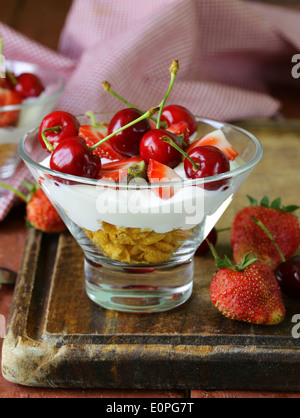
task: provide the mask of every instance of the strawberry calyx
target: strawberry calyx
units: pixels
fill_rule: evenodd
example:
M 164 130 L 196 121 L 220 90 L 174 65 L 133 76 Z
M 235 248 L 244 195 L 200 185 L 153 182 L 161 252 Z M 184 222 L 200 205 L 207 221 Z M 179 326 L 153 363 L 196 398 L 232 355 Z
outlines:
M 4 188 L 14 193 L 22 200 L 26 203 L 28 202 L 28 196 L 26 196 L 18 190 L 11 186 L 11 185 L 1 182 L 0 183 L 0 187 L 3 188 Z
M 25 181 L 23 181 L 22 184 L 26 187 L 28 191 L 28 195 L 26 195 L 21 192 L 10 185 L 6 183 L 0 182 L 0 187 L 4 188 L 14 193 L 22 200 L 26 203 L 29 203 L 32 197 L 40 187 L 39 186 L 37 183 L 32 184 Z
M 211 242 L 207 240 L 207 242 L 216 262 L 216 265 L 219 270 L 224 269 L 232 269 L 230 270 L 241 272 L 258 260 L 258 256 L 254 256 L 249 253 L 246 254 L 243 259 L 241 263 L 236 265 L 233 265 L 231 261 L 228 257 L 229 256 L 225 255 L 224 259 L 220 258 L 217 253 L 215 248 Z
M 259 206 L 272 209 L 278 210 L 282 212 L 292 213 L 299 209 L 300 209 L 300 207 L 295 205 L 291 205 L 285 206 L 282 205 L 282 200 L 280 197 L 275 199 L 271 202 L 268 196 L 264 196 L 260 202 L 252 197 L 248 195 L 247 196 L 250 202 L 250 205 L 255 207 Z

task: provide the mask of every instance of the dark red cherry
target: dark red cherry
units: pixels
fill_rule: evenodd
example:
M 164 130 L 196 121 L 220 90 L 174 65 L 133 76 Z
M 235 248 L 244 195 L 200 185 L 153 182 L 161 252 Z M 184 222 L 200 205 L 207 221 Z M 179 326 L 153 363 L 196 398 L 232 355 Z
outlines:
M 14 86 L 14 90 L 24 99 L 35 97 L 35 98 L 40 96 L 45 89 L 45 88 L 42 82 L 39 77 L 34 74 L 26 73 L 22 73 L 22 74 L 17 77 L 16 76 L 17 84 Z
M 280 286 L 282 291 L 286 296 L 296 300 L 300 300 L 300 255 L 293 257 L 285 262 L 281 263 L 277 268 L 275 273 Z
M 168 124 L 168 126 L 181 122 L 185 122 L 188 126 L 190 136 L 197 132 L 198 128 L 198 123 L 194 115 L 186 108 L 182 106 L 176 105 L 170 105 L 166 107 L 165 107 L 162 113 L 161 121 L 169 123 Z
M 216 229 L 217 228 L 213 228 L 209 235 L 208 235 L 207 239 L 203 241 L 203 242 L 197 250 L 196 253 L 196 255 L 203 255 L 210 252 L 210 248 L 207 242 L 207 240 L 214 246 L 216 245 L 218 237 L 218 233 Z
M 168 166 L 174 168 L 178 166 L 182 160 L 182 155 L 171 145 L 163 141 L 164 138 L 170 138 L 174 143 L 180 147 L 182 147 L 182 140 L 175 135 L 163 129 L 153 129 L 144 135 L 140 144 L 140 154 L 143 160 L 148 164 L 151 159 L 155 160 L 160 163 Z
M 117 134 L 109 140 L 113 148 L 119 153 L 125 157 L 131 158 L 139 155 L 139 146 L 142 139 L 146 132 L 148 132 L 151 128 L 149 120 L 145 119 L 129 128 Z M 141 117 L 143 113 L 137 110 L 132 108 L 122 110 L 115 115 L 110 122 L 108 129 L 108 135 L 112 134 L 121 128 Z
M 97 178 L 101 168 L 101 159 L 92 152 L 88 147 L 84 139 L 80 137 L 72 137 L 66 139 L 57 146 L 51 155 L 50 164 L 50 168 L 53 170 L 58 171 L 63 173 L 80 177 L 95 179 Z
M 216 147 L 210 146 L 202 146 L 194 148 L 188 155 L 192 158 L 192 160 L 199 165 L 199 169 L 195 170 L 191 162 L 187 159 L 185 159 L 184 167 L 187 177 L 192 179 L 196 179 L 210 177 L 218 175 L 230 171 L 230 163 L 228 159 L 224 153 Z M 218 181 L 205 184 L 205 189 L 210 190 L 218 190 L 226 184 L 226 180 L 224 181 Z
M 74 137 L 78 135 L 80 127 L 80 124 L 76 117 L 69 113 L 64 111 L 55 111 L 46 116 L 43 120 L 40 126 L 39 133 L 39 140 L 41 144 L 44 148 L 48 148 L 47 147 L 43 138 L 43 132 L 49 142 L 54 148 L 66 138 Z

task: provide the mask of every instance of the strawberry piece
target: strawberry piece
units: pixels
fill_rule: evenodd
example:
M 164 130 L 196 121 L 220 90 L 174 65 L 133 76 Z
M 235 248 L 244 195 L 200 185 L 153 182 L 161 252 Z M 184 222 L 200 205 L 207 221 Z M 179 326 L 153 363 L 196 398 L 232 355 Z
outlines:
M 0 108 L 6 106 L 18 105 L 22 104 L 22 100 L 20 96 L 15 92 L 12 91 L 8 89 L 1 89 L 0 87 Z M 0 127 L 6 127 L 14 125 L 17 123 L 19 113 L 18 109 L 13 111 L 3 112 L 0 111 Z
M 182 135 L 184 136 L 183 141 L 183 143 L 185 143 L 187 147 L 190 145 L 190 141 L 189 136 L 190 138 L 190 132 L 188 126 L 188 124 L 184 122 L 178 122 L 166 128 L 166 130 L 176 135 L 177 136 Z
M 124 159 L 120 161 L 116 161 L 102 165 L 98 178 L 102 180 L 120 182 L 125 181 L 129 182 L 134 178 L 146 178 L 146 165 L 141 157 L 133 157 L 135 158 Z
M 97 127 L 90 125 L 85 125 L 81 126 L 79 133 L 80 137 L 84 138 L 89 148 L 93 146 L 105 138 L 107 135 L 108 127 L 104 124 Z M 111 160 L 122 160 L 125 158 L 121 154 L 115 151 L 108 140 L 98 147 L 92 152 L 100 158 L 105 158 Z
M 26 207 L 26 212 L 27 220 L 31 226 L 37 229 L 47 233 L 58 233 L 66 230 L 66 227 L 64 223 L 54 207 L 45 194 L 39 187 L 32 195 L 29 202 Z
M 239 155 L 237 151 L 235 149 L 229 142 L 222 131 L 220 129 L 209 134 L 204 137 L 197 140 L 191 144 L 188 148 L 187 153 L 189 153 L 195 148 L 201 146 L 214 146 L 220 149 L 226 155 L 229 160 L 233 160 Z
M 219 269 L 212 282 L 210 290 L 212 303 L 227 318 L 244 322 L 261 325 L 276 325 L 280 323 L 284 320 L 286 312 L 282 298 L 281 291 L 273 271 L 258 261 L 247 254 L 240 265 L 233 267 L 229 259 L 221 260 L 215 255 L 216 262 Z
M 178 182 L 183 180 L 173 169 L 152 159 L 149 162 L 147 174 L 150 183 L 159 183 Z M 165 200 L 172 198 L 175 194 L 177 190 L 173 187 L 163 187 L 161 188 L 153 189 L 156 195 Z
M 282 261 L 281 257 L 274 244 L 263 230 L 252 218 L 258 219 L 270 232 L 283 255 L 287 259 L 291 258 L 297 250 L 300 244 L 300 227 L 298 218 L 291 213 L 299 207 L 295 206 L 281 207 L 281 199 L 276 199 L 270 204 L 268 197 L 264 197 L 260 204 L 255 200 L 249 197 L 252 205 L 245 208 L 238 212 L 233 223 L 231 233 L 231 242 L 233 250 L 234 259 L 236 263 L 241 262 L 244 254 L 247 253 L 255 254 L 259 257 L 259 261 L 273 270 L 275 270 Z

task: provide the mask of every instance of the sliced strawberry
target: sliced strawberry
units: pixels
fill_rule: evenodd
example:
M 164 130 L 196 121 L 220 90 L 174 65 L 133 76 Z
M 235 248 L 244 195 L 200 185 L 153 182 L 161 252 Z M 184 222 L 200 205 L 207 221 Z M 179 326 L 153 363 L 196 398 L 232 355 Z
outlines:
M 173 169 L 152 159 L 149 162 L 147 174 L 150 183 L 157 183 L 178 182 L 183 180 Z M 167 200 L 173 197 L 176 191 L 174 187 L 164 187 L 152 189 L 161 199 Z
M 125 177 L 127 177 L 128 170 L 126 169 L 118 171 L 111 171 L 107 173 L 103 173 L 102 175 L 101 171 L 98 178 L 99 180 L 110 181 L 119 182 L 119 183 L 123 181 Z
M 109 180 L 117 182 L 121 182 L 125 180 L 129 181 L 133 178 L 146 178 L 146 165 L 141 157 L 133 157 L 135 158 L 124 159 L 120 161 L 116 161 L 102 165 L 98 178 L 102 180 Z
M 191 151 L 196 147 L 203 146 L 208 146 L 206 145 L 214 146 L 220 149 L 227 156 L 229 160 L 234 160 L 239 154 L 229 142 L 222 131 L 221 130 L 217 130 L 213 132 L 198 140 L 191 144 L 187 150 L 187 154 Z
M 80 137 L 84 138 L 88 146 L 91 147 L 99 142 L 104 139 L 107 135 L 108 127 L 104 124 L 99 127 L 94 127 L 91 125 L 85 125 L 81 126 L 79 133 Z M 108 140 L 100 146 L 93 151 L 95 155 L 99 156 L 101 158 L 105 158 L 111 160 L 121 160 L 125 158 L 116 151 L 113 148 Z
M 182 135 L 184 135 L 183 141 L 188 147 L 190 144 L 190 132 L 188 126 L 185 122 L 179 122 L 172 125 L 167 128 L 168 131 L 171 132 L 177 136 Z
M 12 91 L 8 89 L 1 89 L 0 87 L 0 127 L 5 127 L 13 125 L 15 125 L 17 122 L 19 114 L 19 111 L 17 110 L 5 112 L 1 112 L 1 107 L 8 106 L 18 105 L 22 104 L 22 100 L 20 96 L 15 92 Z
M 156 129 L 156 124 L 153 120 L 149 119 L 149 124 L 150 122 L 151 129 Z

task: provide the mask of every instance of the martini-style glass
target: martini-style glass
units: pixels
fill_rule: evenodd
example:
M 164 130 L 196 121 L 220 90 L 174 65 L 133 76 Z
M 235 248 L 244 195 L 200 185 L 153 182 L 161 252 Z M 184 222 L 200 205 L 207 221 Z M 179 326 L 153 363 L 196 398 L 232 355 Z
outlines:
M 232 163 L 230 172 L 204 179 L 151 184 L 144 182 L 124 184 L 88 179 L 62 174 L 49 169 L 49 153 L 39 145 L 37 128 L 24 137 L 19 147 L 20 154 L 31 172 L 59 212 L 71 233 L 82 249 L 84 254 L 86 291 L 88 296 L 97 304 L 107 309 L 126 312 L 149 313 L 170 310 L 186 302 L 192 294 L 194 273 L 194 256 L 199 245 L 203 242 L 229 205 L 240 188 L 261 158 L 263 152 L 260 143 L 251 133 L 231 125 L 198 117 L 199 127 L 198 133 L 199 137 L 216 130 L 221 130 L 240 155 Z M 112 116 L 108 114 L 101 114 L 96 116 L 99 122 L 108 122 Z M 165 199 L 160 198 L 158 191 L 164 193 L 172 197 Z M 79 117 L 81 124 L 90 123 L 86 117 Z

